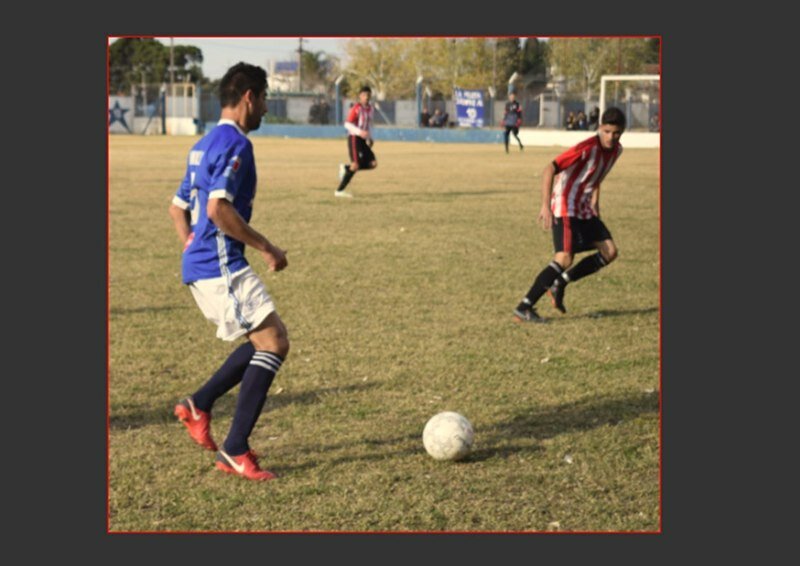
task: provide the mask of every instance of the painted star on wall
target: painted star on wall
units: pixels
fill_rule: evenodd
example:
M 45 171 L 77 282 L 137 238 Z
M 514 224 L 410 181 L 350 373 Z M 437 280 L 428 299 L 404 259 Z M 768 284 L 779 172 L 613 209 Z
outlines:
M 119 101 L 115 101 L 114 106 L 109 109 L 109 127 L 115 122 L 120 122 L 123 127 L 129 132 L 132 133 L 130 129 L 125 120 L 124 114 L 131 109 L 122 108 L 119 103 Z

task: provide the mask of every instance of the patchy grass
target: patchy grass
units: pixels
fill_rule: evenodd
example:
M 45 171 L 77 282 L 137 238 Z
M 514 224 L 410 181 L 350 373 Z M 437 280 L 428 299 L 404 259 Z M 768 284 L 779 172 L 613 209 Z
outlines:
M 178 398 L 195 390 L 222 362 L 233 346 L 218 340 L 180 281 L 180 248 L 166 210 L 183 172 L 192 137 L 110 137 L 111 268 L 110 293 L 110 530 L 115 531 L 540 531 L 659 531 L 658 151 L 628 149 L 603 185 L 603 217 L 620 249 L 618 262 L 567 289 L 568 316 L 559 315 L 544 298 L 539 312 L 552 319 L 548 326 L 512 323 L 511 311 L 552 255 L 551 235 L 536 226 L 541 170 L 562 148 L 530 148 L 506 155 L 500 145 L 377 142 L 378 169 L 357 174 L 350 186 L 355 200 L 333 199 L 338 163 L 346 158 L 345 141 L 253 138 L 260 182 L 252 224 L 288 252 L 289 268 L 278 274 L 268 273 L 259 256 L 251 254 L 252 265 L 266 283 L 290 332 L 292 351 L 276 379 L 250 442 L 279 480 L 258 484 L 218 473 L 213 467 L 213 455 L 196 447 L 170 413 Z M 459 463 L 435 462 L 424 451 L 420 437 L 427 418 L 442 410 L 456 410 L 471 419 L 477 435 L 474 453 Z M 215 405 L 213 429 L 216 440 L 224 440 L 235 404 L 235 389 Z

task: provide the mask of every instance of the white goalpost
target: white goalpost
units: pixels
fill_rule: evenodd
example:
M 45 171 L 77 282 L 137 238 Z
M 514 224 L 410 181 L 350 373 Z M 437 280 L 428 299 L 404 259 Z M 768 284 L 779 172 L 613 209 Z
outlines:
M 640 74 L 642 75 L 631 74 L 627 75 L 623 74 L 618 75 L 604 75 L 601 77 L 599 106 L 600 116 L 604 112 L 607 106 L 607 84 L 610 82 L 622 82 L 629 83 L 634 82 L 655 83 L 655 88 L 656 92 L 654 101 L 647 91 L 652 89 L 636 89 L 641 97 L 645 99 L 648 104 L 660 104 L 660 96 L 658 96 L 660 89 L 660 74 Z M 626 97 L 627 102 L 631 100 L 630 91 Z

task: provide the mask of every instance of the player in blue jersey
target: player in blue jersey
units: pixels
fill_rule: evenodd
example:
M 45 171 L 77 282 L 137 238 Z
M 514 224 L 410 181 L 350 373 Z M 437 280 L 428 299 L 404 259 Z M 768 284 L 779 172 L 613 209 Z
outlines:
M 176 405 L 175 414 L 186 426 L 193 440 L 209 450 L 216 451 L 216 468 L 253 480 L 270 480 L 276 475 L 260 468 L 255 454 L 248 445 L 248 439 L 261 412 L 271 383 L 290 350 L 287 331 L 265 286 L 249 265 L 244 254 L 246 245 L 257 251 L 273 272 L 287 267 L 286 253 L 249 225 L 256 192 L 256 169 L 252 145 L 246 134 L 258 128 L 266 111 L 267 74 L 262 68 L 239 62 L 228 70 L 220 84 L 221 120 L 189 152 L 186 175 L 168 209 L 183 247 L 182 275 L 204 315 L 217 326 L 217 337 L 230 342 L 245 335 L 248 341 L 240 345 L 202 387 Z M 231 429 L 219 450 L 210 433 L 211 410 L 215 400 L 241 382 Z

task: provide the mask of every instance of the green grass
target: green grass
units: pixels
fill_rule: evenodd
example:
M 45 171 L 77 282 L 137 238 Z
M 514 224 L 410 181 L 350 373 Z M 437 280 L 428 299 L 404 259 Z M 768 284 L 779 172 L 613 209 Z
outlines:
M 195 446 L 170 412 L 178 398 L 195 390 L 222 362 L 233 346 L 217 339 L 180 280 L 180 246 L 166 210 L 181 177 L 192 137 L 111 137 L 110 148 L 110 347 L 110 530 L 115 531 L 430 531 L 659 531 L 658 150 L 627 149 L 604 183 L 601 209 L 621 253 L 616 263 L 567 289 L 568 316 L 557 314 L 545 296 L 539 311 L 552 320 L 547 326 L 512 323 L 511 311 L 552 255 L 551 235 L 536 226 L 542 168 L 564 148 L 531 148 L 506 155 L 500 145 L 379 142 L 375 147 L 380 167 L 353 178 L 354 200 L 333 199 L 337 166 L 346 156 L 345 141 L 253 138 L 259 182 L 252 224 L 288 252 L 289 268 L 278 274 L 269 273 L 259 255 L 249 254 L 253 267 L 266 283 L 289 330 L 293 349 L 276 379 L 251 440 L 263 466 L 281 475 L 278 480 L 259 484 L 221 474 L 213 469 L 213 455 Z M 455 410 L 469 417 L 477 433 L 474 451 L 464 462 L 436 462 L 423 451 L 421 436 L 426 419 L 441 410 Z M 235 404 L 235 390 L 217 401 L 212 426 L 216 440 L 224 440 Z

